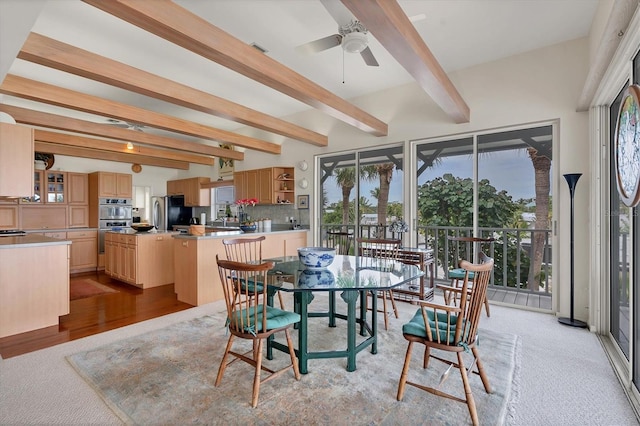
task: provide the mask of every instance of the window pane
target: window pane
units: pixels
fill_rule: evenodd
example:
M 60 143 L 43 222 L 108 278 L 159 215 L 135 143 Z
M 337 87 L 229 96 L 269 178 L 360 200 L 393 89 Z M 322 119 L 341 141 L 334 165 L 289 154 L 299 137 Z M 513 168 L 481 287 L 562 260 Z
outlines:
M 629 307 L 629 260 L 628 256 L 631 252 L 631 242 L 629 237 L 630 209 L 622 204 L 617 189 L 615 167 L 613 163 L 614 153 L 615 127 L 619 106 L 622 99 L 623 92 L 622 90 L 610 108 L 610 209 L 611 213 L 610 232 L 610 263 L 611 267 L 610 308 L 610 332 L 624 354 L 628 359 L 630 350 L 629 335 L 630 314 Z
M 496 263 L 494 284 L 525 289 L 535 292 L 550 292 L 551 276 L 550 236 L 552 163 L 552 126 L 539 127 L 488 134 L 478 136 L 478 223 L 483 235 L 492 235 L 499 240 L 494 255 Z
M 403 217 L 403 163 L 404 159 L 402 146 L 363 151 L 359 153 L 359 211 L 361 235 L 367 237 L 390 238 L 394 236 L 386 230 L 392 222 Z M 403 235 L 396 235 L 395 238 L 403 238 Z

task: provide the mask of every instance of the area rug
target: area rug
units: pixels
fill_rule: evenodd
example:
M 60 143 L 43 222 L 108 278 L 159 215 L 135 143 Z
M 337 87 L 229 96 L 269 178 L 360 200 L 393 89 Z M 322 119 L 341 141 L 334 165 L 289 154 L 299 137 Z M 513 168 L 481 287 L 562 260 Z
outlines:
M 250 408 L 253 370 L 248 364 L 237 362 L 227 368 L 221 386 L 214 387 L 217 371 L 228 336 L 224 327 L 224 312 L 198 318 L 70 356 L 66 359 L 126 424 L 261 424 L 265 425 L 322 424 L 396 425 L 401 424 L 455 425 L 472 423 L 466 405 L 407 386 L 403 401 L 396 401 L 396 393 L 407 344 L 401 333 L 401 325 L 410 318 L 416 307 L 401 303 L 403 319 L 393 319 L 388 331 L 380 330 L 378 352 L 375 356 L 367 349 L 357 355 L 357 371 L 346 372 L 346 358 L 309 360 L 309 372 L 298 381 L 289 372 L 261 386 L 258 408 Z M 518 336 L 481 330 L 480 352 L 493 390 L 492 395 L 485 392 L 479 376 L 471 374 L 471 384 L 481 424 L 504 425 L 516 373 L 516 362 L 520 348 Z M 312 349 L 344 349 L 346 345 L 346 324 L 339 321 L 336 328 L 326 327 L 326 319 L 310 319 L 309 344 Z M 423 348 L 414 349 L 409 379 L 435 383 L 447 367 L 433 359 L 428 370 L 421 369 Z M 453 371 L 441 390 L 464 394 L 460 376 Z M 275 351 L 274 360 L 264 362 L 272 368 L 287 364 L 288 355 Z
M 81 280 L 74 280 L 70 281 L 70 300 L 75 300 L 99 295 L 109 293 L 114 293 L 119 292 L 111 288 L 91 279 L 83 279 Z

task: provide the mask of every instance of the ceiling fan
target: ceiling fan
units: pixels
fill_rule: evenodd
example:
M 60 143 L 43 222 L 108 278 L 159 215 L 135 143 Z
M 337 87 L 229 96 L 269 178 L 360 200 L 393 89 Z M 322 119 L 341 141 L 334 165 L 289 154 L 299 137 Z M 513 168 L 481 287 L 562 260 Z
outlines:
M 379 66 L 379 65 L 368 45 L 368 31 L 362 23 L 358 21 L 346 7 L 338 0 L 320 0 L 322 4 L 338 25 L 338 33 L 301 45 L 296 47 L 296 51 L 302 54 L 314 54 L 340 45 L 347 53 L 360 53 L 365 62 L 369 66 Z
M 110 118 L 106 120 L 110 125 L 111 125 L 122 128 L 129 129 L 142 132 L 144 127 L 146 127 L 146 126 L 136 123 L 128 122 Z
M 349 53 L 360 53 L 363 59 L 368 66 L 379 66 L 377 61 L 368 45 L 368 31 L 366 27 L 354 17 L 347 7 L 342 4 L 340 0 L 319 0 L 338 24 L 338 33 L 295 47 L 298 53 L 308 55 L 317 53 L 337 46 L 341 46 L 343 50 Z M 425 19 L 427 15 L 421 14 L 408 18 L 413 22 L 419 21 Z
M 297 52 L 304 54 L 311 54 L 316 53 L 338 46 L 342 46 L 343 50 L 349 53 L 360 53 L 365 62 L 369 66 L 380 66 L 368 46 L 367 30 L 362 23 L 354 19 L 350 19 L 347 23 L 338 26 L 338 33 L 295 47 Z

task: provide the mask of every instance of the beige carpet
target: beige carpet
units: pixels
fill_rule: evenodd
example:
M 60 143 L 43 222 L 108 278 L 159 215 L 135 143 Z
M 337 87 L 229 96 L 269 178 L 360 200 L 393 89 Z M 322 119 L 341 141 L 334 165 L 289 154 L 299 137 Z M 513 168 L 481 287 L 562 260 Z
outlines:
M 309 373 L 296 382 L 292 374 L 286 374 L 262 386 L 259 404 L 256 409 L 250 408 L 252 369 L 247 364 L 237 363 L 228 368 L 221 386 L 216 389 L 213 385 L 226 340 L 223 313 L 197 318 L 68 357 L 69 361 L 124 422 L 139 424 L 161 423 L 168 424 L 335 424 L 338 418 L 345 424 L 467 424 L 470 419 L 465 405 L 409 387 L 402 402 L 396 401 L 395 397 L 406 346 L 400 330 L 403 322 L 411 316 L 416 307 L 401 303 L 402 320 L 393 320 L 389 331 L 381 330 L 377 355 L 372 355 L 368 349 L 358 355 L 356 372 L 345 371 L 346 359 L 309 360 Z M 482 330 L 480 350 L 494 393 L 486 394 L 477 375 L 472 376 L 471 382 L 482 424 L 503 424 L 515 376 L 515 365 L 520 345 L 517 336 Z M 336 329 L 326 327 L 326 319 L 312 319 L 310 323 L 310 347 L 344 349 L 346 339 L 345 322 L 339 321 Z M 436 361 L 424 372 L 420 366 L 422 349 L 415 354 L 410 377 L 420 380 L 437 380 L 446 366 Z M 459 375 L 452 373 L 442 390 L 452 390 L 462 397 L 462 387 Z M 274 367 L 286 362 L 287 355 L 276 351 L 275 359 L 267 362 Z M 318 298 L 312 306 L 326 303 L 326 299 Z

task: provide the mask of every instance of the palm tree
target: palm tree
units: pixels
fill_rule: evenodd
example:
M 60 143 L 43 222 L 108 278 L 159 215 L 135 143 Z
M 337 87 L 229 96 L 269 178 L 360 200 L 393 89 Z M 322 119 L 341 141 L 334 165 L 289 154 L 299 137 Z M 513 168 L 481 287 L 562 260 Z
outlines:
M 335 171 L 336 182 L 341 187 L 342 195 L 342 224 L 345 225 L 349 224 L 349 202 L 350 194 L 355 184 L 356 172 L 354 166 L 350 167 L 340 168 Z
M 549 207 L 550 177 L 551 159 L 546 156 L 537 156 L 538 151 L 533 148 L 528 148 L 528 154 L 533 164 L 534 170 L 536 201 L 536 207 L 535 211 L 536 219 L 534 225 L 534 229 L 544 231 L 549 230 Z M 545 232 L 534 232 L 532 240 L 532 259 L 529 274 L 530 289 L 533 291 L 539 291 L 540 285 L 540 276 L 544 252 L 545 236 Z
M 395 164 L 390 162 L 391 163 L 386 163 L 375 165 L 375 172 L 379 178 L 380 186 L 379 184 L 378 203 L 377 212 L 379 224 L 386 225 L 387 219 L 387 210 L 389 195 L 390 185 L 392 178 L 393 172 L 395 168 Z

